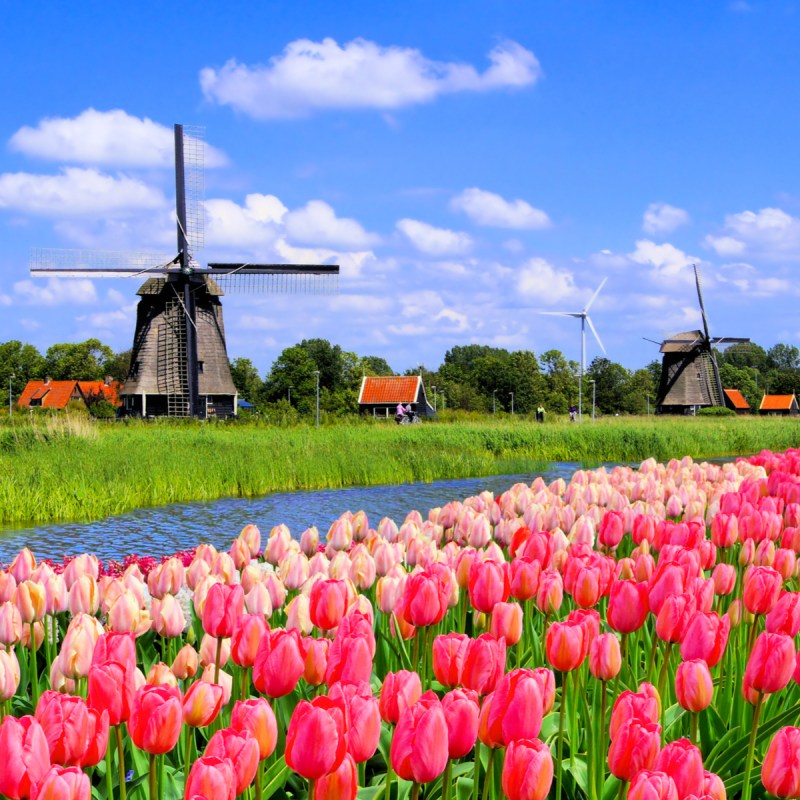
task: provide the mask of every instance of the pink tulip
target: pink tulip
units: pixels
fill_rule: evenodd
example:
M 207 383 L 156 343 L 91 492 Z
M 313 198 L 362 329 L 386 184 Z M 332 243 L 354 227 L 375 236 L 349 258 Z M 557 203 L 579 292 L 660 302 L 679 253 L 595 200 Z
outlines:
M 419 701 L 405 710 L 400 718 L 392 740 L 390 754 L 392 767 L 400 778 L 418 783 L 426 783 L 435 779 L 444 771 L 448 758 L 448 731 L 444 713 L 440 702 L 433 692 L 426 692 Z
M 247 789 L 254 779 L 260 758 L 259 743 L 248 730 L 239 731 L 232 728 L 225 728 L 214 733 L 206 746 L 205 753 L 206 757 L 216 757 L 222 760 L 229 759 L 233 765 L 235 780 L 235 794 L 239 795 Z
M 13 800 L 30 797 L 32 787 L 39 783 L 50 768 L 49 748 L 45 732 L 37 720 L 32 716 L 23 716 L 18 719 L 9 715 L 4 718 L 0 724 L 0 752 L 2 756 L 0 763 L 0 793 Z

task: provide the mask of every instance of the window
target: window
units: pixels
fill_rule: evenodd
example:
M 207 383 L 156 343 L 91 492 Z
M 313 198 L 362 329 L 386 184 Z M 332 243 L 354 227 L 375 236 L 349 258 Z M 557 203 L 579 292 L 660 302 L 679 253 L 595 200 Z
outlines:
M 203 373 L 204 371 L 204 362 L 202 361 L 198 361 L 197 363 L 197 367 L 198 373 Z

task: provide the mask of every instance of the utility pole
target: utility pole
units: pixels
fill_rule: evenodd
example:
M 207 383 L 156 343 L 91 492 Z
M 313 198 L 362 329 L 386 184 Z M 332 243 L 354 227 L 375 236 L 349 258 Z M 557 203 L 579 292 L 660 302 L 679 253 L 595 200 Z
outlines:
M 316 377 L 316 427 L 318 430 L 319 426 L 320 415 L 319 412 L 319 400 L 320 384 L 319 386 L 320 378 L 320 371 L 315 369 L 314 373 Z
M 511 413 L 513 416 L 514 412 L 514 392 L 510 392 L 511 408 Z

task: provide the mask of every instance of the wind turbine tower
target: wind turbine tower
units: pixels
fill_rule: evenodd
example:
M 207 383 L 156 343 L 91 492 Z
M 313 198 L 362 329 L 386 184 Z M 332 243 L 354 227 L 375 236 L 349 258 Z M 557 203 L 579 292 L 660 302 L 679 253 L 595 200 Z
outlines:
M 596 330 L 588 313 L 589 309 L 594 302 L 607 281 L 607 276 L 602 281 L 582 311 L 573 312 L 561 311 L 540 311 L 539 314 L 548 315 L 567 316 L 581 319 L 581 355 L 579 385 L 579 400 L 578 407 L 579 421 L 582 422 L 582 398 L 583 396 L 582 387 L 585 370 L 586 346 L 585 328 L 587 323 L 597 342 L 604 354 L 606 354 L 605 348 Z

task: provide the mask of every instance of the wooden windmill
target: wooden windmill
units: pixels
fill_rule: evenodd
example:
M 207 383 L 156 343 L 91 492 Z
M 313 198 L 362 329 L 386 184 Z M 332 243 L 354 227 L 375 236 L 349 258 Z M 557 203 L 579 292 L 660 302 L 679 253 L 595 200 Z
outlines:
M 661 343 L 660 351 L 663 355 L 661 376 L 657 399 L 657 408 L 660 413 L 681 414 L 693 413 L 698 407 L 725 406 L 725 399 L 714 349 L 724 344 L 748 343 L 750 338 L 719 337 L 714 339 L 710 335 L 702 294 L 700 273 L 697 265 L 693 265 L 698 298 L 704 330 L 694 330 L 676 334 Z
M 220 297 L 227 293 L 331 293 L 337 289 L 338 265 L 312 265 L 212 263 L 203 268 L 193 257 L 204 244 L 204 145 L 202 129 L 174 125 L 175 150 L 177 255 L 161 258 L 149 254 L 39 249 L 32 252 L 31 275 L 37 277 L 147 277 L 140 289 L 129 376 L 120 394 L 125 413 L 138 416 L 225 417 L 236 413 L 236 393 L 228 361 Z

